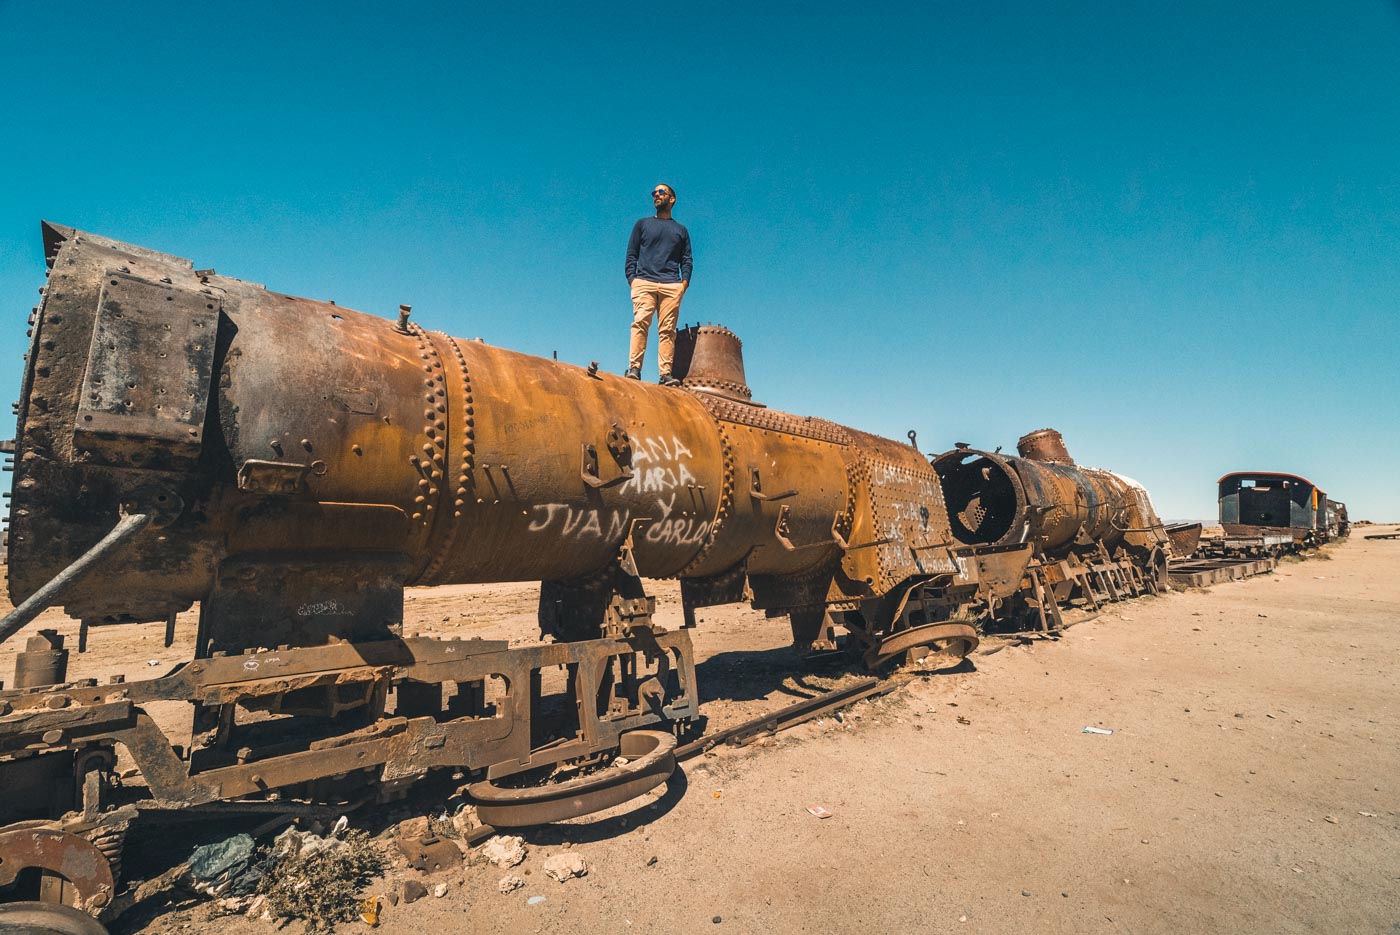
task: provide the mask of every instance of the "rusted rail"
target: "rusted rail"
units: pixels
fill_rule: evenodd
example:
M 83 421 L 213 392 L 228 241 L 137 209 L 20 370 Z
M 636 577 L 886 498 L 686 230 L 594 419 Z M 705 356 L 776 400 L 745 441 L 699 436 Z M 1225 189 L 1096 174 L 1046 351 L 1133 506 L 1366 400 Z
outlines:
M 728 729 L 703 736 L 676 749 L 675 754 L 676 761 L 683 761 L 721 745 L 741 746 L 759 736 L 791 727 L 864 699 L 889 693 L 899 687 L 900 683 L 894 680 L 869 678 L 844 688 L 833 690 L 756 717 Z

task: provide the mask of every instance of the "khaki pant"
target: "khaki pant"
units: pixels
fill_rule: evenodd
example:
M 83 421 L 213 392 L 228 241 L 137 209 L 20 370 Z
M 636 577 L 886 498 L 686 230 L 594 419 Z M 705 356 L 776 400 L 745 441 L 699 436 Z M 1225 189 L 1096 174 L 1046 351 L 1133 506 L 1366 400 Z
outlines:
M 676 328 L 681 301 L 686 288 L 686 283 L 659 283 L 637 278 L 631 284 L 631 296 L 634 308 L 634 317 L 631 329 L 629 368 L 640 371 L 644 359 L 652 316 L 658 317 L 658 344 L 659 370 L 661 374 L 670 374 L 673 362 Z

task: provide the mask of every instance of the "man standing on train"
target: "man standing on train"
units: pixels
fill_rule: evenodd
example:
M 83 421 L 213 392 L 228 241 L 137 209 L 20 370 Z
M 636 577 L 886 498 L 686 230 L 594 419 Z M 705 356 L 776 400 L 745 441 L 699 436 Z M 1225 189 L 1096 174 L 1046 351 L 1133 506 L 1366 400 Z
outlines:
M 634 312 L 631 333 L 629 362 L 625 377 L 640 380 L 651 320 L 655 316 L 658 322 L 659 383 L 664 386 L 676 386 L 681 382 L 672 376 L 676 329 L 681 301 L 688 287 L 692 270 L 692 254 L 688 230 L 671 217 L 677 194 L 671 185 L 663 183 L 655 186 L 652 195 L 656 215 L 638 220 L 632 231 L 627 249 L 625 273 L 630 286 Z

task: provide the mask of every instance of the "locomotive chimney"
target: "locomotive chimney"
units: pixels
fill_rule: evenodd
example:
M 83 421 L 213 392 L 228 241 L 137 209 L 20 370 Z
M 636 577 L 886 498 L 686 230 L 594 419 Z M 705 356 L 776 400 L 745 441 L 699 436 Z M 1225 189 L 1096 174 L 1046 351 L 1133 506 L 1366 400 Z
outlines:
M 1074 461 L 1068 452 L 1060 433 L 1052 428 L 1046 428 L 1023 435 L 1017 442 L 1017 453 L 1025 459 L 1055 464 L 1074 465 Z
M 751 391 L 746 383 L 742 354 L 742 342 L 733 332 L 721 325 L 696 325 L 677 330 L 673 375 L 681 379 L 684 386 L 721 396 L 740 402 L 751 402 Z

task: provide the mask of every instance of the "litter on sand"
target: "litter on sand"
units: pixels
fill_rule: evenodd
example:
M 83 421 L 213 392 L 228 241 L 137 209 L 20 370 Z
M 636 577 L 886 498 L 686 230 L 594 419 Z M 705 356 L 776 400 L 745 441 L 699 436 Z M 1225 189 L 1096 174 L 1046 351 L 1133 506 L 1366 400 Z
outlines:
M 818 805 L 810 806 L 806 809 L 810 814 L 820 819 L 824 819 L 832 817 L 834 813 L 822 806 Z
M 1108 735 L 1112 735 L 1114 730 L 1100 728 L 1091 726 L 1085 726 L 1081 732 L 1085 734 Z
M 527 899 L 527 905 L 537 905 L 546 901 L 546 897 L 539 895 L 532 896 Z

